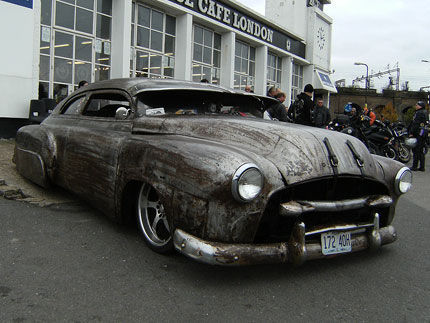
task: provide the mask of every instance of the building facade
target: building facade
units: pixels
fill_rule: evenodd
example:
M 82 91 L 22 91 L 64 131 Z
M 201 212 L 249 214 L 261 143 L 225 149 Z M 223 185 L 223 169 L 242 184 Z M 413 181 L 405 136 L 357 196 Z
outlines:
M 83 80 L 90 82 L 112 78 L 131 77 L 167 78 L 199 81 L 206 79 L 211 83 L 242 90 L 249 84 L 257 94 L 265 94 L 270 86 L 280 87 L 287 95 L 287 102 L 292 101 L 308 82 L 313 84 L 317 94 L 323 97 L 328 105 L 329 93 L 337 91 L 330 77 L 330 65 L 332 20 L 323 11 L 324 5 L 331 4 L 330 0 L 266 0 L 266 17 L 235 1 L 203 0 L 0 0 L 1 47 L 9 49 L 1 51 L 0 82 L 3 94 L 0 99 L 0 118 L 28 119 L 30 99 L 52 98 L 58 102 L 77 88 L 79 82 Z

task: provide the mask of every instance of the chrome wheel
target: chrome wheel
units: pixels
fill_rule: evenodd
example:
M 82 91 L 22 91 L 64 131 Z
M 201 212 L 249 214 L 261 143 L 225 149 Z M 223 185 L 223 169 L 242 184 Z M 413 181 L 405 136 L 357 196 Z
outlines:
M 409 149 L 401 143 L 400 143 L 398 147 L 398 158 L 401 162 L 405 163 L 409 162 L 411 158 L 411 154 L 410 149 Z
M 160 200 L 159 195 L 153 187 L 147 184 L 142 184 L 141 188 L 140 188 L 137 200 L 137 214 L 139 227 L 147 243 L 151 249 L 160 253 L 165 253 L 173 249 L 172 238 L 168 221 L 165 212 L 164 207 Z
M 388 158 L 391 159 L 395 160 L 399 157 L 398 156 L 396 151 L 392 146 L 388 145 L 383 148 L 383 155 Z

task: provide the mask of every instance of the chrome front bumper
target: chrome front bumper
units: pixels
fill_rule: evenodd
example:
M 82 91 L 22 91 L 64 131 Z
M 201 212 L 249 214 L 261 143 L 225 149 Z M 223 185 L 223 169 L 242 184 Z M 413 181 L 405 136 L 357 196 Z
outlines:
M 327 258 L 343 254 L 326 256 L 322 254 L 321 243 L 314 239 L 308 243 L 305 242 L 307 237 L 325 232 L 334 231 L 351 231 L 351 252 L 355 252 L 367 249 L 373 250 L 377 249 L 382 245 L 388 244 L 394 242 L 397 237 L 394 226 L 390 226 L 379 228 L 379 216 L 376 212 L 373 223 L 334 226 L 315 231 L 306 231 L 304 223 L 300 222 L 295 225 L 289 241 L 287 242 L 264 244 L 246 244 L 222 243 L 206 241 L 192 235 L 180 229 L 176 229 L 174 233 L 174 244 L 176 249 L 181 253 L 198 261 L 209 264 L 224 265 L 243 265 L 275 263 L 291 263 L 299 265 L 308 260 Z

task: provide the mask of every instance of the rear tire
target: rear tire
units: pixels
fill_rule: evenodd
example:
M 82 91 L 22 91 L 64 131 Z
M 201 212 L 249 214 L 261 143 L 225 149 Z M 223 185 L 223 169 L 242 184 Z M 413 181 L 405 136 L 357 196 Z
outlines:
M 136 200 L 137 216 L 137 220 L 139 228 L 142 233 L 146 243 L 152 250 L 163 254 L 171 252 L 173 249 L 173 241 L 168 220 L 166 216 L 164 207 L 155 189 L 150 184 L 142 184 L 138 191 L 137 202 Z

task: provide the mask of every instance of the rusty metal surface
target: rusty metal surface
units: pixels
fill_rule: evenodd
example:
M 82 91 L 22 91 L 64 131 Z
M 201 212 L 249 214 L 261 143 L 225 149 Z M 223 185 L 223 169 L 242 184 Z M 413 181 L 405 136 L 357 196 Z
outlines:
M 302 214 L 307 212 L 324 211 L 329 211 L 334 212 L 342 210 L 347 210 L 361 208 L 368 206 L 376 207 L 381 206 L 390 206 L 393 202 L 390 196 L 364 196 L 359 198 L 355 199 L 332 201 L 289 201 L 280 205 L 280 214 L 284 216 L 291 216 L 296 217 Z
M 147 117 L 138 117 L 135 96 L 147 91 L 157 91 L 189 89 L 221 95 L 232 95 L 233 91 L 227 89 L 188 82 L 128 79 L 98 82 L 75 92 L 56 107 L 55 111 L 41 125 L 24 127 L 17 133 L 16 144 L 18 151 L 17 168 L 22 175 L 43 186 L 49 183 L 63 187 L 86 200 L 115 220 L 121 221 L 134 210 L 136 187 L 140 183 L 148 183 L 155 188 L 165 209 L 172 233 L 177 229 L 204 240 L 229 245 L 229 251 L 223 251 L 226 256 L 236 249 L 235 244 L 252 244 L 255 238 L 269 201 L 273 195 L 289 186 L 312 181 L 321 178 L 354 177 L 372 180 L 385 186 L 390 196 L 372 199 L 372 207 L 389 206 L 391 223 L 398 196 L 393 193 L 393 182 L 396 172 L 404 165 L 370 155 L 365 146 L 355 138 L 326 130 L 254 118 L 210 115 L 187 115 Z M 80 114 L 63 114 L 63 109 L 78 96 L 103 89 L 127 93 L 126 97 L 131 97 L 131 117 L 123 121 L 112 118 L 97 118 Z M 254 163 L 263 172 L 264 184 L 260 196 L 247 203 L 241 203 L 234 199 L 231 192 L 232 177 L 237 168 L 247 163 Z M 242 257 L 241 263 L 262 262 L 282 262 L 287 255 L 283 250 L 288 247 L 291 253 L 305 253 L 299 243 L 295 247 L 278 244 L 269 248 L 248 248 Z M 361 195 L 354 203 L 333 204 L 335 200 L 323 202 L 307 201 L 313 211 L 333 206 L 337 208 L 370 207 Z M 348 147 L 348 141 L 360 155 L 363 162 L 359 165 Z M 255 102 L 268 102 L 273 99 L 245 94 L 244 98 L 252 97 Z M 339 162 L 335 165 L 330 162 L 330 154 L 335 154 Z M 328 151 L 325 142 L 329 142 L 332 149 Z M 296 209 L 287 203 L 289 209 Z
M 326 256 L 322 254 L 320 244 L 315 242 L 305 243 L 303 238 L 304 228 L 297 225 L 297 233 L 293 234 L 289 242 L 253 245 L 251 244 L 226 244 L 204 240 L 189 234 L 179 229 L 175 230 L 174 237 L 175 247 L 177 251 L 197 261 L 213 265 L 253 265 L 265 263 L 292 263 L 296 265 L 300 265 L 307 261 L 341 256 L 341 254 Z M 383 228 L 378 231 L 378 242 L 375 242 L 373 231 L 357 234 L 352 237 L 352 252 L 358 252 L 368 249 L 375 250 L 382 245 L 393 243 L 397 238 L 397 234 L 393 226 L 389 226 Z

